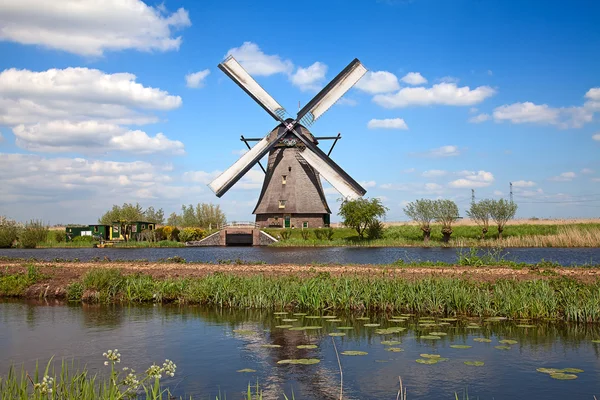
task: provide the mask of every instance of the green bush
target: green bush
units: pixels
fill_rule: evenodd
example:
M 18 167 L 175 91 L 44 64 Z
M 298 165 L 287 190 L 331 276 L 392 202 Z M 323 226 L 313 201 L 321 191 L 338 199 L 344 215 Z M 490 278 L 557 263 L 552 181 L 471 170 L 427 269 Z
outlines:
M 94 242 L 94 238 L 91 236 L 77 236 L 72 239 L 72 242 L 77 243 L 90 243 Z
M 324 230 L 321 228 L 316 228 L 318 229 L 314 229 L 314 235 L 317 240 L 323 240 L 325 237 Z
M 26 248 L 35 248 L 37 245 L 46 241 L 48 237 L 48 227 L 44 225 L 41 221 L 36 220 L 32 220 L 26 224 L 24 229 L 20 232 L 19 237 L 19 243 L 21 247 Z
M 383 236 L 384 230 L 384 226 L 382 222 L 377 220 L 374 220 L 374 221 L 370 223 L 367 229 L 367 236 L 370 240 L 381 239 Z
M 293 232 L 289 229 L 285 229 L 280 232 L 281 239 L 284 241 L 287 240 L 291 237 L 292 233 Z
M 302 231 L 301 229 L 301 235 L 304 241 L 308 240 L 310 237 L 310 233 L 311 231 L 307 229 L 303 229 Z
M 325 238 L 329 241 L 332 241 L 334 236 L 334 229 L 330 227 L 326 228 L 323 230 Z
M 203 229 L 199 228 L 186 227 L 188 228 L 183 228 L 179 233 L 179 240 L 182 242 L 186 242 L 199 240 L 203 238 L 206 234 L 206 233 Z
M 6 224 L 0 225 L 0 248 L 11 248 L 18 237 L 18 228 L 14 222 L 7 222 Z
M 156 239 L 156 241 L 163 241 L 168 239 L 165 233 L 164 228 L 165 227 L 161 227 L 154 230 Z
M 179 234 L 180 234 L 180 230 L 176 227 L 172 227 L 171 235 L 170 240 L 175 241 L 180 241 Z
M 58 243 L 61 243 L 65 241 L 66 240 L 66 236 L 64 231 L 60 230 L 53 230 L 55 231 L 50 231 L 49 238 L 49 239 L 54 241 Z

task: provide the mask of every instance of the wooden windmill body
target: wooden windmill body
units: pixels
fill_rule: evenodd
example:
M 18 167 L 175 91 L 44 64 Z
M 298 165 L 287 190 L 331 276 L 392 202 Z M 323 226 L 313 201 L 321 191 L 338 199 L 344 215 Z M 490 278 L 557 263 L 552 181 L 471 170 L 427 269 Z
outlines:
M 311 125 L 316 120 L 364 75 L 366 69 L 356 59 L 350 64 L 305 106 L 298 113 L 295 119 L 284 119 L 285 111 L 241 66 L 232 56 L 218 66 L 276 120 L 279 124 L 262 139 L 241 139 L 249 146 L 249 151 L 212 182 L 208 185 L 219 198 L 240 179 L 254 165 L 259 164 L 265 173 L 265 178 L 257 204 L 253 212 L 260 227 L 278 227 L 315 228 L 329 225 L 331 211 L 327 204 L 321 181 L 322 176 L 345 198 L 358 198 L 367 192 L 329 157 L 332 148 L 327 155 L 318 146 L 319 142 L 306 127 Z M 260 164 L 260 160 L 268 154 L 268 163 L 266 169 Z M 250 148 L 247 141 L 258 141 L 256 145 Z M 334 145 L 341 136 L 321 138 L 335 140 Z

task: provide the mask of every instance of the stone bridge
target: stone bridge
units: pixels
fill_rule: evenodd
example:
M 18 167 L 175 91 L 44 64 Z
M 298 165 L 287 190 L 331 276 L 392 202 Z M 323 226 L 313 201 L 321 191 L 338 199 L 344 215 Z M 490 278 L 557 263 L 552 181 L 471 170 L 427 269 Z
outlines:
M 255 246 L 268 245 L 278 241 L 275 238 L 260 230 L 256 224 L 252 222 L 248 223 L 233 222 L 222 227 L 219 231 L 214 233 L 199 241 L 187 242 L 185 246 Z

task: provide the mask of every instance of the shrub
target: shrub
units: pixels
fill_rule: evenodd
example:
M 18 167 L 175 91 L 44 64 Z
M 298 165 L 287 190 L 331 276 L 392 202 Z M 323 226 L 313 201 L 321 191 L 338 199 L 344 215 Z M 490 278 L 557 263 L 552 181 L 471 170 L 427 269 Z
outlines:
M 367 229 L 367 237 L 371 240 L 379 239 L 383 237 L 384 230 L 384 226 L 382 222 L 377 220 L 376 220 L 369 224 L 369 225 Z
M 165 240 L 173 240 L 172 237 L 172 235 L 174 227 L 172 226 L 165 226 L 161 228 L 164 236 L 165 236 Z
M 47 240 L 49 229 L 40 221 L 36 220 L 32 220 L 26 224 L 24 229 L 21 232 L 19 236 L 19 243 L 21 247 L 26 248 L 35 248 L 39 244 L 44 242 Z
M 180 241 L 179 234 L 180 234 L 180 230 L 176 227 L 173 227 L 170 240 L 175 241 Z
M 77 236 L 72 239 L 72 242 L 77 243 L 92 243 L 94 240 L 95 239 L 91 236 Z
M 325 238 L 330 241 L 334 240 L 333 239 L 334 233 L 334 229 L 330 227 L 326 228 L 325 227 L 324 232 Z
M 314 229 L 313 234 L 314 232 L 314 235 L 317 240 L 321 240 L 325 239 L 325 234 L 324 229 L 320 228 L 316 228 L 318 229 Z
M 292 231 L 289 229 L 285 229 L 281 231 L 280 235 L 282 240 L 287 240 L 291 237 Z
M 60 230 L 54 230 L 56 231 L 52 231 L 52 238 L 55 242 L 60 243 L 64 242 L 66 240 L 66 236 L 64 231 Z
M 301 235 L 304 241 L 308 240 L 310 237 L 310 230 L 306 229 L 302 229 L 304 230 L 301 230 Z
M 202 239 L 205 235 L 206 233 L 203 229 L 199 228 L 196 228 L 189 227 L 182 229 L 179 233 L 179 239 L 181 242 L 185 242 L 194 241 Z
M 161 227 L 154 230 L 155 234 L 156 241 L 159 241 L 168 240 L 164 230 L 165 227 Z
M 0 226 L 0 248 L 11 248 L 18 237 L 18 229 L 15 222 L 12 221 L 8 221 Z

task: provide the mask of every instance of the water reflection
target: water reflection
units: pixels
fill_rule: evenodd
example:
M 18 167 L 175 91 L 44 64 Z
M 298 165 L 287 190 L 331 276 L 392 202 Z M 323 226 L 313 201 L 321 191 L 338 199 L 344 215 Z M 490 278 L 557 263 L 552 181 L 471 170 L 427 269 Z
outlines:
M 453 398 L 453 393 L 469 386 L 469 392 L 483 398 L 588 398 L 599 393 L 600 345 L 591 342 L 600 338 L 600 326 L 593 324 L 567 324 L 555 321 L 488 322 L 480 320 L 443 321 L 436 318 L 433 323 L 410 317 L 392 322 L 393 314 L 368 315 L 369 321 L 357 319 L 365 316 L 337 313 L 340 323 L 307 316 L 277 315 L 265 310 L 241 310 L 215 309 L 198 306 L 108 306 L 94 305 L 72 306 L 33 302 L 0 302 L 0 359 L 20 363 L 31 369 L 37 359 L 44 363 L 53 355 L 85 363 L 94 371 L 104 371 L 100 354 L 110 348 L 120 348 L 124 365 L 143 371 L 150 363 L 170 358 L 178 364 L 178 373 L 171 383 L 177 395 L 214 396 L 221 390 L 230 398 L 239 398 L 249 383 L 259 381 L 266 399 L 278 399 L 293 392 L 298 399 L 338 399 L 339 375 L 336 355 L 328 332 L 344 332 L 346 336 L 333 338 L 339 351 L 358 350 L 368 352 L 366 356 L 342 356 L 345 399 L 372 399 L 395 398 L 399 374 L 408 387 L 410 398 Z M 534 370 L 540 367 L 573 367 L 585 370 L 576 381 L 556 381 Z M 422 353 L 439 354 L 450 361 L 433 365 L 422 365 L 414 362 Z M 278 360 L 315 357 L 322 361 L 315 365 L 278 365 Z M 383 340 L 396 340 L 404 351 L 396 353 L 387 351 Z M 285 324 L 296 326 L 323 326 L 315 330 L 289 330 L 276 327 Z M 403 331 L 386 335 L 377 334 L 377 328 L 404 327 Z M 518 341 L 507 350 L 495 349 L 502 338 Z M 474 367 L 463 364 L 468 360 L 484 361 L 484 367 Z M 421 338 L 432 332 L 446 333 L 435 340 Z M 465 349 L 450 348 L 451 344 L 465 344 L 473 347 Z M 245 368 L 255 369 L 256 373 L 245 374 L 235 372 Z M 303 344 L 315 344 L 317 349 L 298 349 Z M 489 338 L 491 343 L 476 342 L 474 338 Z M 7 362 L 0 365 L 0 373 L 6 373 Z M 381 325 L 377 327 L 364 327 L 367 322 Z M 348 326 L 348 330 L 338 330 L 337 326 Z M 299 321 L 281 321 L 287 318 Z

